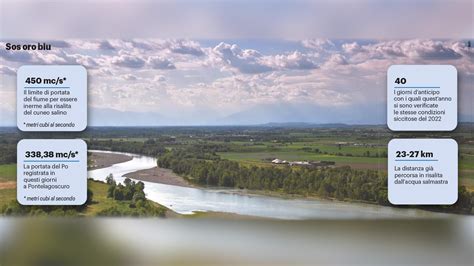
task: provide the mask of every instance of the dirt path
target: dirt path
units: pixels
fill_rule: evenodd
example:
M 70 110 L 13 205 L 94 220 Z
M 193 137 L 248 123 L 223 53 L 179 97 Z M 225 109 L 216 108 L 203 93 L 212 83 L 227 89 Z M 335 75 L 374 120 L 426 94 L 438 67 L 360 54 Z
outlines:
M 9 181 L 5 182 L 1 182 L 0 185 L 0 190 L 7 189 L 16 188 L 16 182 L 12 181 Z

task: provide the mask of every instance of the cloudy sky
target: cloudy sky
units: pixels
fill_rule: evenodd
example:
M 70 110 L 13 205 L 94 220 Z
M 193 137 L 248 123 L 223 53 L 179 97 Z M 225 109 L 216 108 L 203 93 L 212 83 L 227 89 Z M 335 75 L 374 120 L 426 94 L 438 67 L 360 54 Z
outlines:
M 0 68 L 3 79 L 0 100 L 2 112 L 11 114 L 15 109 L 15 73 L 19 66 L 29 64 L 82 64 L 88 69 L 90 119 L 92 125 L 128 124 L 132 125 L 237 124 L 249 124 L 274 122 L 355 123 L 385 123 L 386 71 L 391 64 L 453 64 L 459 71 L 460 116 L 465 120 L 472 119 L 472 108 L 474 73 L 474 50 L 467 48 L 467 41 L 418 39 L 377 41 L 371 40 L 344 40 L 310 39 L 298 41 L 272 40 L 199 40 L 177 39 L 134 39 L 130 40 L 104 39 L 99 40 L 78 40 L 50 41 L 55 47 L 50 51 L 13 51 L 0 50 L 2 61 Z
M 462 121 L 473 121 L 474 51 L 467 47 L 467 40 L 473 40 L 473 2 L 468 0 L 438 1 L 364 1 L 346 0 L 324 1 L 137 1 L 58 1 L 0 0 L 0 125 L 15 125 L 15 75 L 19 66 L 30 64 L 82 64 L 88 69 L 89 87 L 89 125 L 178 125 L 253 124 L 272 122 L 346 123 L 355 124 L 384 124 L 386 115 L 386 69 L 393 64 L 453 64 L 459 71 L 459 112 Z M 52 52 L 31 51 L 11 52 L 4 49 L 6 43 L 32 43 L 43 40 L 53 44 Z

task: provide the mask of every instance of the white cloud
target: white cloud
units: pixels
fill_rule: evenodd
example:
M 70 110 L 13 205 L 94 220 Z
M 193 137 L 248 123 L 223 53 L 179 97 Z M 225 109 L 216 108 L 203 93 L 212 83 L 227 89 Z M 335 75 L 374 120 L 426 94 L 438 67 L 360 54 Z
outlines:
M 283 54 L 269 55 L 263 55 L 256 50 L 250 49 L 242 49 L 234 43 L 233 45 L 221 42 L 221 43 L 212 49 L 209 54 L 210 60 L 215 64 L 220 65 L 227 69 L 235 70 L 241 73 L 248 74 L 257 74 L 277 70 L 284 70 L 288 69 L 303 70 L 314 69 L 318 67 L 314 60 L 318 55 L 314 53 L 308 54 L 304 54 L 298 51 L 295 51 Z
M 6 66 L 0 65 L 0 74 L 8 75 L 12 75 L 12 76 L 16 75 L 16 70 L 13 68 Z
M 156 75 L 153 79 L 154 82 L 162 82 L 166 81 L 166 77 L 162 75 Z
M 335 49 L 335 44 L 331 41 L 327 39 L 306 39 L 308 40 L 304 40 L 301 42 L 304 47 L 312 49 L 317 51 L 324 52 L 328 52 L 326 51 Z
M 243 73 L 251 74 L 267 72 L 273 69 L 265 64 L 262 59 L 262 55 L 256 50 L 248 49 L 243 50 L 236 45 L 232 45 L 222 42 L 212 49 L 210 54 L 211 60 L 219 64 L 221 64 L 225 67 L 229 67 L 237 70 Z
M 38 59 L 33 56 L 33 54 L 27 51 L 8 51 L 5 49 L 1 49 L 0 52 L 0 57 L 7 61 L 23 63 L 32 63 L 37 61 Z
M 111 61 L 114 64 L 121 67 L 132 68 L 141 68 L 145 65 L 146 61 L 141 58 L 140 57 L 126 54 L 121 54 L 123 55 L 113 57 Z
M 206 47 L 195 41 L 185 40 L 164 40 L 152 39 L 112 40 L 65 40 L 68 45 L 48 51 L 11 52 L 0 50 L 2 61 L 0 72 L 8 78 L 14 77 L 14 71 L 21 65 L 30 63 L 41 64 L 83 64 L 89 69 L 90 106 L 103 108 L 104 104 L 111 108 L 123 111 L 141 110 L 182 116 L 190 114 L 205 113 L 210 117 L 224 115 L 264 104 L 275 104 L 279 103 L 315 105 L 334 109 L 366 106 L 369 100 L 379 106 L 385 102 L 384 92 L 386 69 L 393 64 L 453 64 L 459 71 L 461 100 L 460 111 L 466 113 L 473 95 L 469 87 L 474 79 L 473 53 L 463 41 L 416 40 L 348 41 L 309 40 L 298 42 L 276 52 L 271 49 L 243 49 L 236 44 L 222 43 Z M 3 86 L 14 92 L 14 81 Z M 255 47 L 263 47 L 256 40 Z M 249 41 L 245 47 L 253 47 Z M 109 45 L 115 49 L 106 49 Z
M 198 43 L 194 41 L 184 40 L 170 40 L 172 41 L 168 41 L 169 48 L 171 52 L 181 54 L 188 54 L 196 56 L 200 56 L 204 55 L 204 51 L 203 50 Z
M 349 54 L 353 54 L 361 52 L 362 50 L 361 46 L 356 42 L 353 42 L 349 43 L 344 43 L 342 46 L 343 51 Z
M 100 42 L 98 48 L 104 50 L 115 50 L 115 47 L 108 42 L 107 40 L 104 40 Z
M 463 56 L 460 52 L 464 51 L 460 42 L 441 41 L 431 40 L 416 40 L 390 41 L 383 41 L 365 45 L 361 45 L 356 42 L 344 44 L 342 45 L 343 51 L 357 61 L 361 61 L 365 60 L 379 58 L 377 59 L 406 57 L 413 60 L 454 60 L 459 59 Z
M 302 70 L 309 69 L 313 69 L 317 68 L 317 64 L 316 64 L 314 59 L 314 55 L 308 54 L 304 54 L 298 51 L 294 51 L 294 52 L 287 54 L 278 55 L 266 57 L 266 64 L 273 69 L 298 69 Z
M 171 62 L 168 59 L 160 57 L 150 57 L 148 60 L 148 64 L 154 69 L 176 69 L 176 66 Z
M 128 74 L 121 76 L 121 78 L 127 81 L 135 81 L 139 79 L 137 76 L 131 74 Z
M 324 63 L 324 67 L 333 67 L 342 65 L 346 65 L 348 64 L 347 60 L 345 56 L 341 54 L 334 54 L 329 57 L 329 59 Z

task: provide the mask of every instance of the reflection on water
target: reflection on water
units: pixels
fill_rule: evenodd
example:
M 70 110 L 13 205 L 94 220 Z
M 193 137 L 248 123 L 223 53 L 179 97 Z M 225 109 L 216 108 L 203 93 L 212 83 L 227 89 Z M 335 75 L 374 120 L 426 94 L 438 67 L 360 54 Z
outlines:
M 261 196 L 251 196 L 238 194 L 233 190 L 222 190 L 190 188 L 148 182 L 144 182 L 146 195 L 149 199 L 159 203 L 181 214 L 190 214 L 197 211 L 208 211 L 233 213 L 245 215 L 284 219 L 339 219 L 366 218 L 370 219 L 379 218 L 436 217 L 441 217 L 450 215 L 429 212 L 420 210 L 393 208 L 374 205 L 336 202 L 323 200 L 283 199 L 275 197 Z M 88 171 L 88 176 L 94 179 L 104 181 L 106 176 L 111 173 L 118 182 L 122 182 L 125 174 L 139 170 L 152 168 L 156 166 L 156 159 L 152 157 L 123 153 L 134 157 L 132 160 L 106 168 Z

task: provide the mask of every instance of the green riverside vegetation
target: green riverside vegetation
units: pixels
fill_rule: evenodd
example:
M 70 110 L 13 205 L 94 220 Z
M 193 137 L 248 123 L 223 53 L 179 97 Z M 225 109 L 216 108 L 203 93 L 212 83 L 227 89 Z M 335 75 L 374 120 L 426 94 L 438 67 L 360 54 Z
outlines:
M 90 149 L 130 152 L 159 158 L 159 166 L 171 169 L 196 185 L 249 189 L 288 195 L 293 194 L 303 197 L 322 197 L 350 201 L 360 201 L 388 206 L 386 177 L 387 173 L 387 143 L 394 138 L 454 138 L 459 146 L 459 200 L 454 206 L 436 206 L 414 207 L 446 212 L 473 214 L 474 198 L 474 123 L 460 123 L 454 132 L 408 132 L 398 133 L 389 131 L 384 125 L 366 125 L 356 126 L 340 125 L 274 124 L 255 126 L 131 127 L 89 128 L 81 133 L 68 133 L 67 138 L 77 137 L 86 140 Z M 5 152 L 0 157 L 0 182 L 15 180 L 14 170 L 16 158 L 16 144 L 23 134 L 12 128 L 0 128 L 0 148 Z M 89 205 L 85 213 L 107 214 L 112 205 L 129 206 L 133 199 L 119 200 L 114 197 L 107 197 L 111 184 L 101 183 L 101 193 L 94 190 L 98 183 L 89 181 L 89 185 L 94 195 L 94 199 L 101 197 L 100 204 Z M 330 167 L 311 167 L 280 165 L 271 162 L 275 159 L 290 161 L 301 161 L 312 162 L 325 161 L 335 163 Z M 67 136 L 60 133 L 34 133 L 31 138 L 61 138 Z M 0 193 L 0 206 L 4 199 L 14 199 L 14 192 L 4 188 Z M 119 192 L 122 188 L 117 186 Z
M 191 152 L 184 150 L 175 150 L 162 154 L 158 160 L 158 166 L 171 169 L 176 173 L 186 178 L 193 183 L 206 186 L 217 186 L 256 190 L 280 191 L 285 193 L 306 196 L 314 196 L 330 198 L 335 198 L 339 200 L 351 200 L 375 203 L 382 205 L 390 205 L 387 198 L 387 184 L 385 175 L 379 171 L 373 170 L 358 170 L 345 166 L 333 168 L 325 167 L 320 168 L 296 167 L 287 166 L 275 167 L 243 166 L 236 162 L 219 158 L 212 154 Z M 460 186 L 458 202 L 452 206 L 429 207 L 430 210 L 445 211 L 470 214 L 474 201 L 474 193 L 467 191 L 465 187 Z
M 81 216 L 119 216 L 148 217 L 152 216 L 165 217 L 167 210 L 166 208 L 145 198 L 143 191 L 144 187 L 143 183 L 128 182 L 124 185 L 120 184 L 116 194 L 118 195 L 120 190 L 123 196 L 110 197 L 109 192 L 116 189 L 110 189 L 117 186 L 115 182 L 108 184 L 100 181 L 88 180 L 88 198 L 85 204 L 78 206 L 28 206 L 20 205 L 16 200 L 16 188 L 0 190 L 0 215 L 9 216 L 59 216 L 57 217 L 70 216 L 74 217 Z M 110 175 L 108 180 L 114 180 Z

